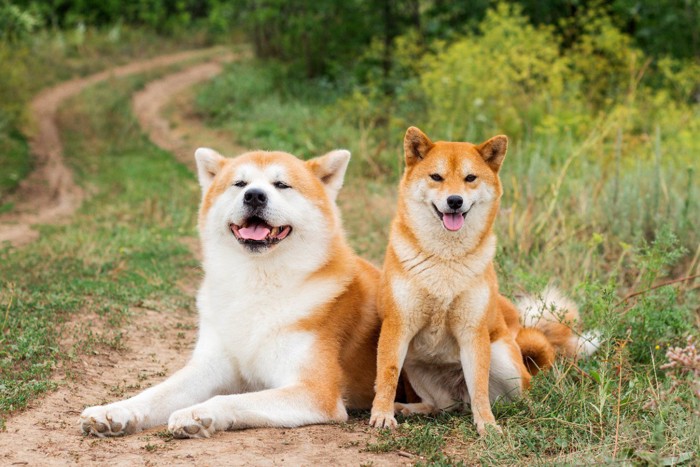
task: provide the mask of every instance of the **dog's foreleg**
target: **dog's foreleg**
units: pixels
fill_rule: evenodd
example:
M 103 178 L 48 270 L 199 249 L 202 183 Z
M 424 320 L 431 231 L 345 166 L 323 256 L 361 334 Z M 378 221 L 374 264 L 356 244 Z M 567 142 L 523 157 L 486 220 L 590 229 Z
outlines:
M 484 326 L 461 329 L 456 335 L 460 350 L 460 358 L 469 395 L 471 399 L 471 408 L 475 424 L 480 435 L 485 435 L 487 426 L 491 426 L 500 431 L 492 412 L 489 397 L 489 373 L 491 353 L 490 339 L 488 329 Z
M 166 423 L 170 414 L 176 410 L 208 399 L 214 395 L 225 391 L 229 392 L 235 390 L 234 372 L 230 362 L 221 359 L 221 355 L 195 355 L 187 365 L 165 381 L 131 398 L 111 404 L 86 408 L 82 413 L 80 419 L 82 432 L 100 437 L 117 436 L 134 433 L 150 427 Z
M 169 419 L 168 428 L 176 438 L 198 438 L 211 436 L 215 431 L 219 431 L 257 427 L 295 427 L 305 425 L 347 420 L 347 414 L 339 392 L 326 388 L 300 384 L 297 385 L 248 393 L 214 397 L 202 403 L 174 412 Z
M 376 392 L 371 411 L 370 425 L 380 428 L 394 428 L 397 424 L 394 414 L 394 401 L 400 372 L 407 353 L 409 344 L 415 333 L 410 331 L 409 327 L 404 324 L 398 315 L 394 313 L 386 316 L 383 322 L 378 345 L 377 378 L 375 388 Z

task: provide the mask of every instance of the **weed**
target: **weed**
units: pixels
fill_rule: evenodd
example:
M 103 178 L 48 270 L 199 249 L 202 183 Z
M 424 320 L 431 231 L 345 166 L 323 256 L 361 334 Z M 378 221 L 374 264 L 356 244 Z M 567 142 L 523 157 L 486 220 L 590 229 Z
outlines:
M 174 438 L 171 432 L 167 430 L 162 430 L 155 433 L 157 437 L 161 439 L 165 442 L 169 442 L 173 440 Z

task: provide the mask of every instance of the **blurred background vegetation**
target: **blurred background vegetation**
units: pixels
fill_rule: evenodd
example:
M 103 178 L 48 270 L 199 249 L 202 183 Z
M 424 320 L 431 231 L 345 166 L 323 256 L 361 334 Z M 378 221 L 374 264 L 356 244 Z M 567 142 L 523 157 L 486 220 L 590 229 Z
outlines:
M 502 289 L 509 295 L 539 290 L 552 279 L 578 298 L 587 326 L 602 330 L 607 345 L 595 360 L 581 364 L 587 379 L 546 375 L 537 390 L 547 394 L 517 411 L 527 414 L 520 425 L 515 414 L 511 420 L 524 444 L 510 452 L 508 446 L 490 445 L 491 461 L 513 463 L 554 443 L 561 452 L 587 452 L 587 443 L 608 454 L 596 459 L 608 461 L 622 403 L 624 445 L 643 462 L 662 463 L 674 458 L 650 457 L 645 453 L 699 452 L 700 438 L 693 412 L 699 408 L 691 386 L 680 392 L 672 382 L 654 383 L 669 346 L 685 345 L 688 335 L 698 335 L 700 311 L 698 276 L 700 263 L 700 0 L 532 0 L 455 2 L 446 0 L 141 0 L 126 2 L 115 0 L 0 0 L 0 211 L 12 208 L 2 200 L 32 168 L 25 136 L 32 129 L 26 113 L 28 100 L 44 86 L 137 58 L 214 43 L 251 44 L 256 58 L 232 63 L 223 74 L 196 91 L 195 115 L 250 148 L 282 149 L 307 158 L 337 147 L 347 147 L 354 155 L 340 204 L 355 249 L 380 264 L 395 201 L 395 187 L 403 167 L 402 140 L 407 126 L 417 125 L 435 140 L 463 140 L 479 142 L 501 132 L 510 136 L 509 154 L 501 174 L 505 191 L 497 228 Z M 423 452 L 409 444 L 416 434 L 389 439 L 386 446 Z M 527 417 L 553 413 L 533 432 Z M 559 418 L 580 424 L 564 434 Z M 600 422 L 591 429 L 589 408 L 593 407 Z M 562 401 L 572 401 L 566 414 L 557 404 Z M 416 430 L 436 428 L 429 422 Z M 657 287 L 672 278 L 673 286 Z

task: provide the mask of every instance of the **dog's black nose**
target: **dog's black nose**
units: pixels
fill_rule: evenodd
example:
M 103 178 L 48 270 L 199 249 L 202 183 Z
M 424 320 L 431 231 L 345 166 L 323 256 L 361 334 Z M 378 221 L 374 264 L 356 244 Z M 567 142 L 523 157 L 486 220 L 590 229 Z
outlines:
M 456 210 L 460 208 L 463 204 L 463 198 L 460 196 L 456 195 L 452 195 L 447 198 L 447 203 L 450 208 Z
M 252 188 L 245 192 L 244 197 L 244 204 L 254 208 L 264 207 L 267 202 L 267 195 L 262 189 Z

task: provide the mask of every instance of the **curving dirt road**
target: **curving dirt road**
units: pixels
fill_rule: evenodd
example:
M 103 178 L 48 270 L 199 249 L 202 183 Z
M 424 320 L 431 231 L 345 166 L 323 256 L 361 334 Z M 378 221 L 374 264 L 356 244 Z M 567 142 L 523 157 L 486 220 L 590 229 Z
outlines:
M 6 465 L 198 465 L 400 465 L 420 460 L 406 453 L 372 453 L 364 451 L 368 442 L 375 440 L 375 432 L 369 429 L 364 418 L 342 425 L 311 426 L 294 429 L 254 429 L 216 434 L 209 440 L 171 440 L 161 428 L 122 438 L 96 439 L 82 436 L 77 423 L 79 414 L 85 406 L 105 403 L 132 395 L 170 375 L 186 362 L 196 339 L 196 315 L 184 310 L 155 311 L 145 308 L 134 308 L 131 323 L 123 332 L 124 351 L 91 355 L 67 368 L 59 368 L 56 374 L 57 390 L 30 404 L 28 409 L 7 420 L 7 430 L 0 435 L 0 464 Z M 210 78 L 221 70 L 217 61 L 194 66 L 155 81 L 133 97 L 134 110 L 142 126 L 156 144 L 173 153 L 192 168 L 194 147 L 205 145 L 238 152 L 228 137 L 206 128 L 197 120 L 180 114 L 174 115 L 175 129 L 160 113 L 172 99 L 180 99 L 180 109 L 190 86 Z M 73 204 L 71 209 L 60 211 L 56 206 L 51 212 L 73 212 L 81 197 L 71 195 L 71 178 L 56 183 L 68 192 L 66 200 L 53 205 Z M 96 333 L 101 329 L 99 316 L 88 314 L 73 321 L 73 327 L 89 326 Z M 183 271 L 182 288 L 193 296 L 199 275 L 199 271 Z M 198 242 L 193 238 L 189 245 L 194 252 L 198 251 Z M 66 373 L 77 375 L 71 380 L 58 379 Z M 33 219 L 54 219 L 47 213 Z M 230 60 L 230 55 L 217 60 Z
M 152 82 L 134 95 L 132 101 L 133 110 L 141 126 L 148 134 L 152 142 L 161 148 L 172 153 L 177 159 L 191 169 L 195 171 L 194 152 L 198 146 L 204 144 L 205 138 L 197 138 L 201 144 L 192 146 L 189 140 L 199 125 L 197 120 L 190 120 L 187 126 L 178 126 L 173 128 L 169 119 L 163 116 L 163 110 L 173 99 L 177 95 L 186 91 L 197 84 L 208 80 L 219 74 L 222 70 L 221 64 L 235 60 L 237 56 L 230 54 L 224 54 L 213 61 L 194 66 Z
M 85 77 L 71 80 L 47 89 L 37 95 L 30 104 L 30 117 L 35 125 L 34 133 L 30 139 L 30 150 L 35 160 L 36 169 L 20 185 L 17 191 L 7 200 L 15 205 L 11 212 L 0 215 L 0 243 L 9 242 L 15 246 L 22 246 L 38 238 L 38 232 L 32 228 L 33 225 L 60 222 L 70 216 L 80 205 L 84 196 L 83 190 L 75 184 L 71 170 L 64 164 L 62 144 L 56 122 L 56 116 L 59 106 L 67 99 L 76 95 L 88 87 L 112 77 L 122 77 L 198 58 L 205 58 L 214 54 L 221 54 L 222 48 L 217 47 L 207 49 L 195 50 L 160 56 L 132 63 Z

